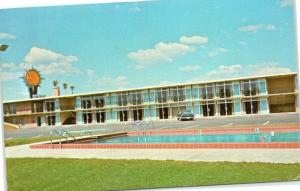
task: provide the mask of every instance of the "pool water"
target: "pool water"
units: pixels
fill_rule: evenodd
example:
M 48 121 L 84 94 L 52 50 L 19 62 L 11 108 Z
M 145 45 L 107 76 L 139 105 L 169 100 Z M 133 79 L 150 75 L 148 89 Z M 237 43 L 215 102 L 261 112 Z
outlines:
M 269 133 L 242 134 L 225 134 L 219 135 L 221 134 L 207 135 L 177 135 L 149 136 L 127 136 L 108 139 L 101 139 L 95 140 L 91 142 L 92 144 L 105 143 L 111 144 L 116 143 L 219 143 L 250 142 L 300 142 L 300 132 L 290 132 L 286 133 L 275 133 L 273 136 Z

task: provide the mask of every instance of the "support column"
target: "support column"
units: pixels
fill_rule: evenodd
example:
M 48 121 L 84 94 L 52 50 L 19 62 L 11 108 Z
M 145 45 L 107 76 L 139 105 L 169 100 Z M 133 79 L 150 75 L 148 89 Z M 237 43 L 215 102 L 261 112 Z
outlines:
M 96 116 L 96 112 L 93 112 L 92 115 L 92 123 L 97 123 Z
M 76 114 L 76 124 L 80 125 L 84 124 L 82 122 L 82 112 L 80 111 L 79 110 Z
M 260 98 L 260 113 L 263 114 L 269 114 L 269 111 L 268 102 L 267 98 Z
M 60 104 L 59 99 L 55 99 L 55 111 L 60 111 Z
M 237 99 L 233 101 L 234 105 L 234 114 L 237 115 L 242 115 L 242 105 L 240 104 L 242 104 L 240 99 Z
M 45 116 L 41 116 L 41 126 L 44 126 L 42 127 L 46 126 L 46 117 Z
M 57 126 L 61 125 L 60 114 L 61 113 L 56 113 L 55 116 L 55 125 Z

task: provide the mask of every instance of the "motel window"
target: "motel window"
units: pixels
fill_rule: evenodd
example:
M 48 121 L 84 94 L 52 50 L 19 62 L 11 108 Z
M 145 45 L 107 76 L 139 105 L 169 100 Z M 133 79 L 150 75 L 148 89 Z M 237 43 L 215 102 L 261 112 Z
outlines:
M 221 98 L 225 98 L 225 88 L 224 83 L 220 83 L 222 84 L 217 84 L 216 87 L 216 95 Z
M 206 99 L 206 86 L 204 85 L 201 86 L 201 91 L 202 99 Z
M 257 114 L 259 110 L 259 100 L 255 99 L 245 99 L 247 100 L 243 100 L 243 104 L 244 110 L 246 114 Z
M 32 105 L 32 112 L 35 113 L 40 112 L 44 112 L 44 108 L 43 104 L 44 106 L 43 102 L 33 102 Z
M 213 85 L 210 85 L 206 87 L 207 89 L 207 97 L 206 95 L 207 99 L 213 99 L 213 98 L 215 94 Z
M 202 85 L 201 87 L 201 91 L 202 99 L 213 99 L 215 95 L 215 89 L 213 84 L 205 84 L 207 85 Z
M 216 95 L 221 98 L 224 98 L 231 97 L 232 93 L 231 83 L 218 83 L 216 86 Z
M 160 89 L 156 90 L 156 102 L 161 103 L 166 103 L 168 100 L 168 90 L 166 89 Z
M 207 101 L 203 102 L 201 102 L 201 104 L 204 118 L 205 117 L 210 116 L 214 116 L 215 114 L 215 102 Z
M 162 103 L 162 96 L 160 88 L 159 90 L 156 90 L 155 95 L 156 93 L 155 99 L 156 97 L 155 102 L 158 103 L 156 102 L 161 103 Z
M 50 126 L 54 126 L 56 121 L 56 119 L 55 115 L 49 115 L 51 116 L 47 116 L 47 125 Z
M 218 108 L 221 116 L 228 115 L 232 115 L 234 108 L 232 101 L 233 100 L 223 100 L 225 101 L 220 101 L 218 104 Z
M 184 101 L 185 99 L 185 93 L 184 88 L 178 88 L 178 100 L 180 101 Z
M 264 80 L 260 80 L 259 83 L 259 92 L 260 94 L 264 94 L 267 93 L 266 81 Z
M 225 94 L 227 98 L 230 97 L 231 97 L 232 93 L 232 87 L 231 83 L 226 83 L 225 86 Z
M 126 106 L 128 103 L 128 94 L 126 93 L 120 93 L 119 95 L 118 93 L 117 99 L 118 105 L 121 106 Z
M 171 100 L 175 102 L 179 101 L 178 94 L 178 89 L 176 88 L 172 88 L 171 91 Z
M 45 103 L 46 107 L 45 110 L 46 108 L 46 112 L 56 111 L 55 110 L 55 102 L 53 101 L 48 101 Z
M 249 81 L 245 81 L 242 83 L 243 93 L 245 96 L 250 96 L 250 86 Z
M 105 94 L 105 105 L 108 106 L 112 103 L 110 103 L 110 97 L 108 93 L 106 96 Z
M 246 96 L 252 96 L 257 95 L 257 94 L 259 91 L 258 87 L 258 83 L 257 80 L 246 80 L 242 82 L 242 91 L 245 97 Z
M 148 103 L 149 101 L 149 96 L 148 91 L 144 91 L 143 94 L 143 103 Z
M 95 106 L 97 108 L 103 108 L 104 106 L 105 101 L 103 96 L 99 96 L 94 98 Z
M 120 93 L 117 98 L 117 102 L 119 106 L 122 106 L 122 97 Z
M 136 92 L 130 92 L 130 98 L 129 96 L 130 102 L 132 105 L 136 105 L 137 103 L 137 97 Z
M 189 87 L 185 87 L 185 98 L 186 100 L 190 100 L 192 97 L 192 93 L 190 85 Z
M 5 104 L 4 107 L 4 112 L 5 116 L 6 114 L 10 114 L 9 107 L 9 105 Z
M 200 90 L 198 86 L 194 86 L 192 89 L 192 93 L 193 99 L 197 99 L 196 100 L 200 98 Z
M 105 112 L 103 111 L 99 112 L 97 112 L 96 115 L 96 119 L 97 123 L 104 123 L 105 121 Z
M 240 94 L 240 83 L 238 82 L 234 82 L 233 85 L 233 95 L 235 96 L 239 96 Z
M 258 85 L 256 79 L 255 81 L 251 81 L 250 83 L 251 89 L 251 94 L 252 96 L 257 94 L 258 92 Z
M 131 92 L 130 95 L 130 103 L 133 105 L 140 105 L 142 102 L 142 96 L 141 92 Z
M 92 98 L 82 98 L 81 105 L 82 108 L 84 109 L 88 109 L 92 108 Z
M 142 103 L 142 93 L 141 92 L 137 92 L 137 105 L 143 104 Z
M 117 95 L 115 94 L 111 94 L 111 106 L 116 106 L 117 104 Z
M 92 123 L 93 117 L 92 118 L 92 113 L 88 112 L 90 113 L 83 113 L 82 116 L 84 125 L 85 124 L 87 124 Z
M 14 104 L 10 104 L 9 107 L 9 113 L 12 114 L 16 114 L 16 105 Z

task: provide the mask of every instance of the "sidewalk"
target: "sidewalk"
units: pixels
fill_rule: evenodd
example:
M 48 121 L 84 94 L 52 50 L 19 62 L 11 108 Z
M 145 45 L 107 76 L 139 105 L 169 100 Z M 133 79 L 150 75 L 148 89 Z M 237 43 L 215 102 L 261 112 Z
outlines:
M 81 158 L 116 159 L 140 159 L 163 160 L 173 160 L 196 161 L 201 161 L 214 162 L 219 161 L 242 162 L 260 162 L 283 163 L 300 163 L 300 149 L 30 149 L 28 144 L 26 145 L 14 146 L 5 148 L 5 152 L 6 158 L 22 158 L 26 157 L 41 158 Z

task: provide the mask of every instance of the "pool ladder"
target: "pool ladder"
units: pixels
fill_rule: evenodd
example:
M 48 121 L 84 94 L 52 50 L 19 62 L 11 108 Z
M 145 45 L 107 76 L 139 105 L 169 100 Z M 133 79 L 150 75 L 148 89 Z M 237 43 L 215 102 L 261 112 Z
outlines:
M 147 134 L 151 135 L 151 132 L 148 133 L 149 130 L 154 129 L 154 125 L 152 120 L 147 122 L 142 120 L 140 121 L 138 121 L 134 122 L 134 126 L 136 127 L 137 135 L 139 135 L 140 130 L 142 134 L 142 136 L 146 136 Z M 147 128 L 148 127 L 150 128 Z
M 55 130 L 50 131 L 50 138 L 51 148 L 53 144 L 53 135 L 54 133 L 58 135 L 59 137 L 59 143 L 61 149 L 62 147 L 62 138 L 66 140 L 68 142 L 69 142 L 69 138 L 70 138 L 75 142 L 78 140 L 66 130 L 64 129 L 59 130 L 61 131 Z M 70 137 L 67 137 L 68 136 Z

